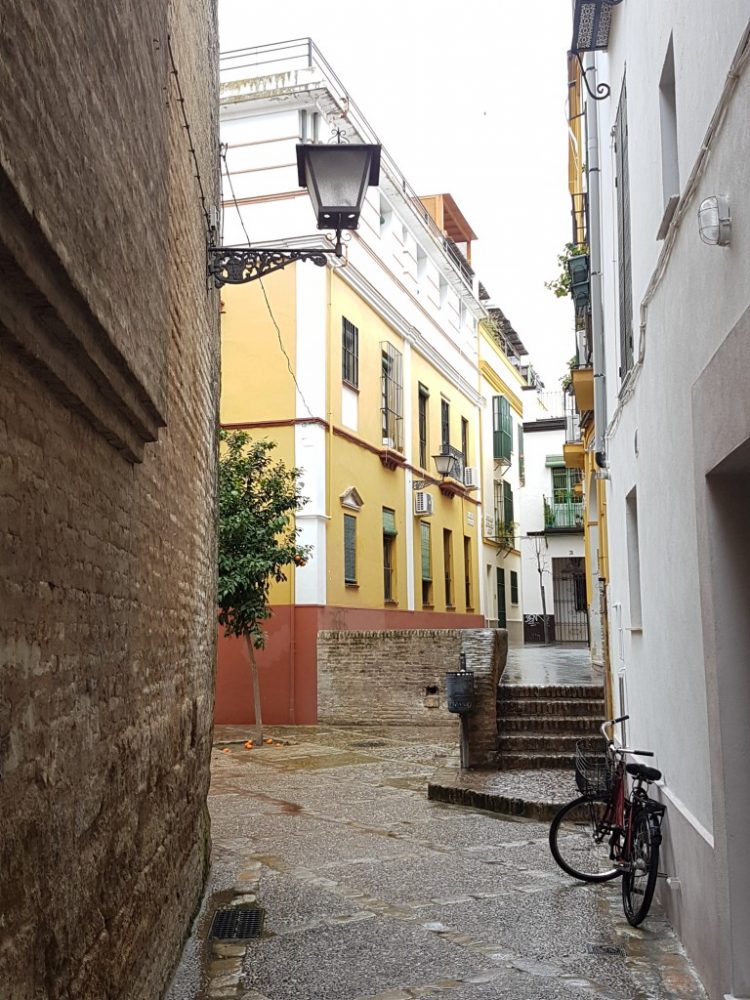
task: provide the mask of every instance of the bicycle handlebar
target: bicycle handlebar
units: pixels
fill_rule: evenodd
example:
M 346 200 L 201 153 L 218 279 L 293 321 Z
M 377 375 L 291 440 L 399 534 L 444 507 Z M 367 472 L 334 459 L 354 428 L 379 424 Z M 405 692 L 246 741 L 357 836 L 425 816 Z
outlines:
M 600 727 L 600 731 L 610 747 L 618 753 L 627 754 L 638 756 L 653 757 L 654 753 L 650 751 L 640 750 L 624 747 L 618 744 L 614 738 L 610 738 L 607 733 L 608 727 L 628 720 L 630 715 L 625 715 L 615 719 L 605 721 Z

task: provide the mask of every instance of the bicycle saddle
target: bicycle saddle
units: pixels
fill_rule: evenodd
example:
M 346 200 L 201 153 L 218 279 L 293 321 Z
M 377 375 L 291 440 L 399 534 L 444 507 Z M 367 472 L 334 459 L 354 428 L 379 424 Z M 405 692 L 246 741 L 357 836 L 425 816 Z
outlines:
M 637 763 L 627 763 L 626 768 L 627 772 L 631 775 L 650 782 L 657 781 L 662 778 L 662 774 L 658 769 Z

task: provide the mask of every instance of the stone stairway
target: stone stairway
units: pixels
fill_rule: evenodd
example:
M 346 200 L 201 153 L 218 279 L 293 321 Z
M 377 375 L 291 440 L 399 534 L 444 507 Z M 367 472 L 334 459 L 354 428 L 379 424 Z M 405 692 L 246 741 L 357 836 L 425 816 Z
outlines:
M 497 715 L 499 750 L 498 763 L 501 770 L 573 768 L 576 742 L 584 738 L 599 737 L 599 727 L 604 719 L 604 694 L 602 685 L 566 685 L 532 686 L 501 683 L 498 689 Z

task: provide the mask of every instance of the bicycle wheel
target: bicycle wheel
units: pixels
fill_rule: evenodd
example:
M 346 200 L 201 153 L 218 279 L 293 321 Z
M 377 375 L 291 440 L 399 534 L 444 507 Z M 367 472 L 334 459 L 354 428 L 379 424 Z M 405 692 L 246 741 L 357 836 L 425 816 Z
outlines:
M 550 827 L 549 840 L 551 852 L 558 865 L 571 876 L 585 882 L 602 882 L 610 880 L 621 874 L 621 869 L 615 866 L 610 856 L 611 827 L 605 821 L 609 808 L 609 801 L 603 797 L 582 796 L 565 805 L 554 818 Z
M 638 927 L 648 914 L 654 894 L 658 873 L 660 835 L 643 808 L 632 811 L 631 818 L 633 824 L 630 856 L 624 868 L 622 887 L 623 907 L 628 922 L 633 926 Z

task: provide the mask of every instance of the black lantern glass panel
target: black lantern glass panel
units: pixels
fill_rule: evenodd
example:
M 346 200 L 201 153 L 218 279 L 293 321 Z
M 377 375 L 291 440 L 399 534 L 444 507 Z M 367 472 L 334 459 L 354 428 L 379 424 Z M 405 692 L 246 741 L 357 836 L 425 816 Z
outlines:
M 297 146 L 298 179 L 301 186 L 307 187 L 314 209 L 319 229 L 349 230 L 357 227 L 368 185 L 379 184 L 380 146 L 368 144 L 334 144 L 330 145 L 302 144 Z

